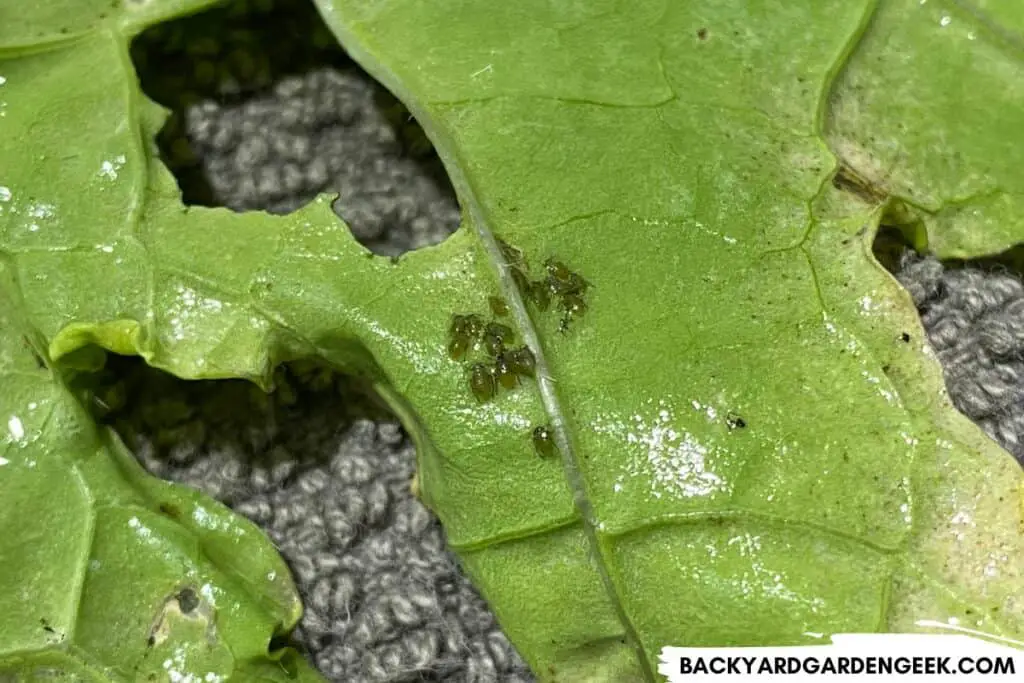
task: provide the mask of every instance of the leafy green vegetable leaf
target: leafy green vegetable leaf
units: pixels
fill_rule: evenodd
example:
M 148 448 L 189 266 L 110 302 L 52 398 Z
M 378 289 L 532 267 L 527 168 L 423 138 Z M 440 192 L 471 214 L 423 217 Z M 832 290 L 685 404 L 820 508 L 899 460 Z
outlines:
M 249 680 L 315 680 L 315 676 L 289 651 L 268 656 L 270 637 L 295 625 L 302 610 L 286 566 L 258 528 L 197 492 L 149 477 L 111 431 L 99 428 L 57 376 L 43 364 L 20 317 L 20 306 L 9 296 L 15 288 L 5 264 L 5 291 L 0 303 L 0 374 L 4 389 L 0 401 L 4 436 L 0 451 L 0 528 L 4 529 L 0 552 L 4 588 L 0 596 L 0 673 L 16 673 L 25 681 L 62 673 L 72 680 L 148 680 L 150 676 L 204 681 Z
M 879 222 L 921 231 L 942 255 L 983 255 L 1016 243 L 1022 180 L 1005 132 L 1019 128 L 1015 8 L 940 2 L 766 3 L 551 3 L 535 0 L 512 4 L 319 1 L 319 7 L 348 50 L 409 106 L 440 150 L 464 206 L 464 225 L 449 241 L 392 261 L 369 255 L 333 216 L 324 197 L 287 218 L 183 207 L 151 144 L 163 115 L 139 93 L 125 54 L 125 40 L 145 22 L 110 17 L 73 40 L 36 42 L 25 30 L 3 38 L 0 135 L 19 142 L 5 157 L 0 243 L 20 323 L 62 369 L 96 367 L 95 347 L 135 354 L 182 377 L 247 377 L 269 387 L 270 368 L 282 360 L 313 355 L 373 380 L 418 441 L 422 495 L 443 520 L 452 546 L 537 674 L 552 680 L 649 680 L 661 646 L 816 642 L 812 633 L 921 630 L 920 620 L 952 620 L 994 634 L 1024 637 L 1020 468 L 951 407 L 909 298 L 870 255 Z M 516 331 L 537 355 L 537 377 L 479 403 L 470 390 L 468 365 L 445 351 L 451 314 L 485 313 L 494 294 L 509 302 Z M 535 279 L 551 256 L 591 282 L 582 316 L 537 309 L 519 289 L 496 236 L 522 249 Z M 53 486 L 64 481 L 80 441 L 67 442 L 67 423 L 47 424 Z M 550 423 L 559 458 L 534 454 L 531 430 Z M 131 547 L 132 535 L 121 527 L 103 535 L 113 554 Z M 982 93 L 965 109 L 956 85 L 969 83 Z M 147 18 L 174 14 L 180 5 L 151 3 Z M 943 55 L 942 70 L 906 55 Z M 52 529 L 74 534 L 74 519 L 57 519 Z M 126 460 L 107 445 L 106 470 Z M 266 639 L 252 638 L 249 653 L 265 653 Z

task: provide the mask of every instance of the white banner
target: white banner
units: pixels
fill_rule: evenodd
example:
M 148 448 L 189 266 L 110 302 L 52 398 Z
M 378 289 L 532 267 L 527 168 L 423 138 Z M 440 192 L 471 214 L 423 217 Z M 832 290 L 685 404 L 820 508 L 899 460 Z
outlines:
M 838 683 L 876 683 L 883 680 L 898 680 L 902 683 L 931 683 L 937 681 L 952 683 L 995 683 L 1024 682 L 1024 644 L 1013 641 L 995 642 L 990 635 L 985 640 L 962 634 L 835 634 L 829 643 L 808 646 L 703 648 L 666 647 L 661 651 L 658 671 L 672 683 L 818 683 L 828 680 Z M 930 623 L 926 625 L 948 627 L 944 624 Z

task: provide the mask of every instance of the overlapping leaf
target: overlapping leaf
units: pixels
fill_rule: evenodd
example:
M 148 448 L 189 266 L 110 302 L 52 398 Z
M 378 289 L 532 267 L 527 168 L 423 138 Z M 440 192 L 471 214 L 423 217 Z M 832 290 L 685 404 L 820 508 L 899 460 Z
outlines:
M 183 377 L 247 377 L 261 382 L 279 360 L 313 354 L 375 381 L 418 440 L 423 494 L 445 523 L 451 544 L 538 675 L 554 680 L 652 680 L 652 663 L 663 645 L 796 643 L 834 632 L 917 629 L 919 620 L 958 622 L 994 634 L 1024 637 L 1020 469 L 950 406 L 909 299 L 871 257 L 871 240 L 883 214 L 923 226 L 942 255 L 981 255 L 1017 242 L 1023 179 L 1005 132 L 1021 124 L 1017 10 L 941 2 L 819 3 L 524 2 L 501 6 L 469 0 L 456 4 L 323 0 L 319 6 L 347 49 L 410 106 L 440 149 L 464 206 L 464 225 L 449 241 L 391 263 L 361 249 L 321 200 L 286 218 L 180 207 L 173 183 L 150 149 L 161 115 L 140 96 L 124 52 L 126 36 L 143 24 L 124 9 L 65 40 L 54 23 L 38 41 L 25 32 L 0 35 L 1 137 L 19 141 L 3 158 L 2 247 L 24 323 L 64 366 L 94 363 L 90 345 L 136 354 Z M 450 314 L 485 311 L 493 293 L 510 301 L 518 329 L 538 353 L 540 379 L 479 405 L 468 389 L 465 367 L 444 352 Z M 557 317 L 524 306 L 494 240 L 495 233 L 523 248 L 534 270 L 551 254 L 591 280 L 590 310 L 563 334 Z M 553 423 L 562 459 L 540 460 L 529 445 L 532 425 Z M 145 22 L 183 9 L 149 2 Z M 839 168 L 855 184 L 831 182 Z

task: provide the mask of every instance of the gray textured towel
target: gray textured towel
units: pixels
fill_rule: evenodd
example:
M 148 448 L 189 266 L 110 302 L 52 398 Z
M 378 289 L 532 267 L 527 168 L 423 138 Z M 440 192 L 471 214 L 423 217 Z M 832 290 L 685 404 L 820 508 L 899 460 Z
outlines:
M 525 681 L 533 679 L 447 551 L 438 522 L 409 493 L 414 448 L 394 421 L 360 414 L 367 401 L 343 379 L 309 369 L 283 372 L 286 389 L 269 398 L 242 382 L 185 383 L 127 364 L 120 376 L 129 378 L 130 410 L 114 418 L 145 467 L 160 476 L 204 490 L 265 528 L 292 568 L 307 609 L 296 638 L 323 673 L 334 681 Z M 441 240 L 457 226 L 459 210 L 436 161 L 394 100 L 334 49 L 314 20 L 292 10 L 276 17 L 273 3 L 255 3 L 263 18 L 242 17 L 236 6 L 185 28 L 163 29 L 135 47 L 137 62 L 185 65 L 194 76 L 186 82 L 162 79 L 165 67 L 141 71 L 149 93 L 171 106 L 191 92 L 187 114 L 175 117 L 163 141 L 189 201 L 280 212 L 296 208 L 320 191 L 340 192 L 337 209 L 359 239 L 379 253 L 394 254 Z M 947 269 L 934 260 L 905 256 L 898 275 L 917 301 L 957 406 L 1022 460 L 1024 365 L 1024 292 L 1017 278 L 1006 274 Z M 278 55 L 268 61 L 258 50 L 260 30 L 271 36 Z M 288 47 L 289 36 L 317 36 L 301 49 Z M 223 70 L 215 80 L 205 76 L 201 62 Z M 249 96 L 245 83 L 273 86 Z M 220 43 L 202 45 L 204 31 Z

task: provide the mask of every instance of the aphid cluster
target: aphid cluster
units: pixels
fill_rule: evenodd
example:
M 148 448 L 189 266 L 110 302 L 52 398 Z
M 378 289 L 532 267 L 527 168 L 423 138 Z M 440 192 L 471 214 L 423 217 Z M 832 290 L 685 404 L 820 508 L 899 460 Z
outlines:
M 522 251 L 499 238 L 497 241 L 504 257 L 509 265 L 511 278 L 525 299 L 529 301 L 542 313 L 550 309 L 553 297 L 558 300 L 558 307 L 563 313 L 559 327 L 561 332 L 566 332 L 573 320 L 582 316 L 588 309 L 585 296 L 591 284 L 577 273 L 570 270 L 565 264 L 550 257 L 544 263 L 545 274 L 543 278 L 531 281 L 528 276 L 529 269 Z
M 514 331 L 508 326 L 496 321 L 487 322 L 478 314 L 454 315 L 449 333 L 448 353 L 453 360 L 464 360 L 470 351 L 482 351 L 487 354 L 488 362 L 476 362 L 471 365 L 469 379 L 470 389 L 479 402 L 484 402 L 494 398 L 501 386 L 508 390 L 515 388 L 521 377 L 535 377 L 535 356 L 526 345 L 511 349 L 511 345 L 515 340 Z M 491 297 L 490 304 L 496 315 L 505 315 L 508 311 L 507 306 L 498 297 Z

